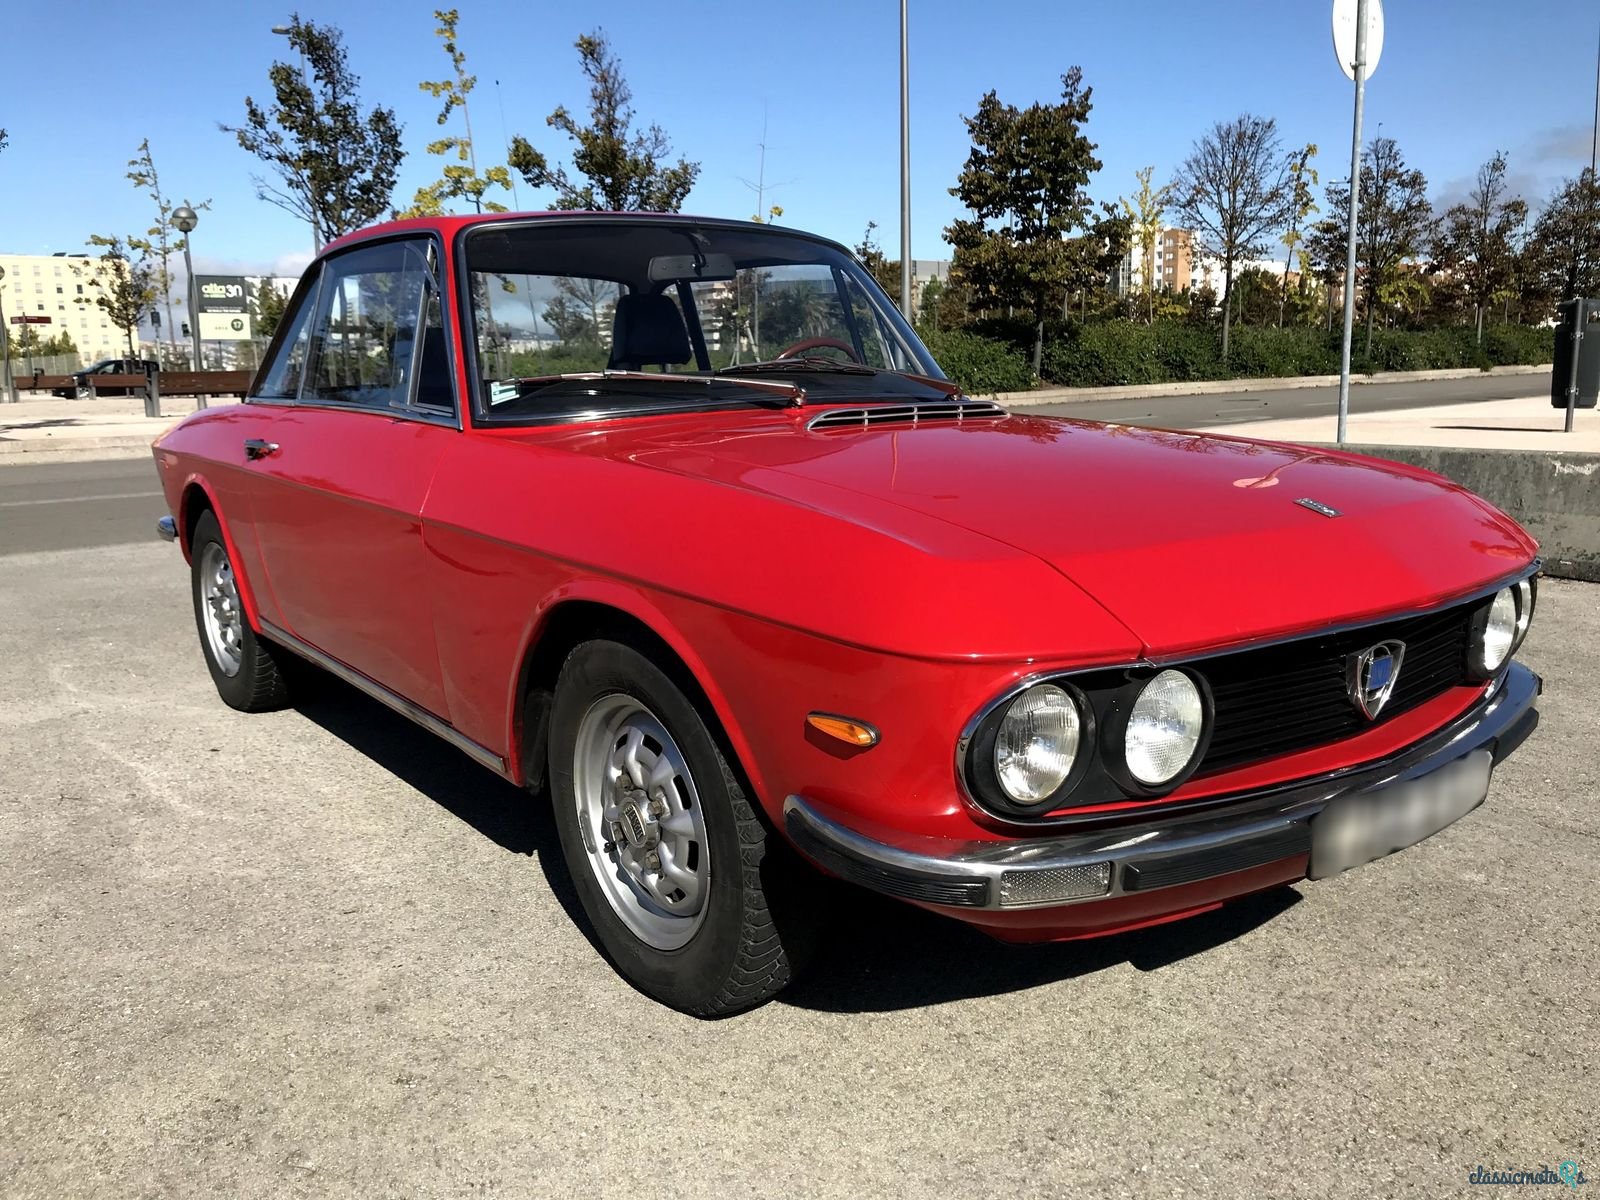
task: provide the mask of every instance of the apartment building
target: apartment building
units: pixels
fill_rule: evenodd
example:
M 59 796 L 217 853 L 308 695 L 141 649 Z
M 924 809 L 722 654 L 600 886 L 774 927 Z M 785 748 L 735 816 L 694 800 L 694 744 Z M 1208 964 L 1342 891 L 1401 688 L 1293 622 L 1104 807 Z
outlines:
M 1179 293 L 1191 287 L 1194 264 L 1192 231 L 1178 228 L 1162 228 L 1154 243 L 1153 278 L 1156 289 Z M 1121 294 L 1144 290 L 1146 279 L 1145 247 L 1135 241 L 1108 281 L 1114 293 Z
M 71 337 L 85 363 L 126 352 L 126 339 L 122 331 L 112 326 L 105 312 L 93 301 L 97 291 L 92 281 L 101 269 L 98 260 L 83 254 L 27 255 L 0 253 L 0 266 L 6 273 L 0 281 L 0 310 L 4 313 L 8 330 L 14 337 L 20 326 L 10 322 L 19 316 L 48 319 L 48 324 L 35 323 L 32 327 L 42 341 L 66 333 Z

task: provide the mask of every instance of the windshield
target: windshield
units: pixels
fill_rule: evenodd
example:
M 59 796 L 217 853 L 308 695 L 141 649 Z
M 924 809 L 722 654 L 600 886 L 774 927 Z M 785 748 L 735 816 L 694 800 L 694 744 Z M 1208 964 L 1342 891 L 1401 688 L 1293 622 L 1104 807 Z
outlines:
M 784 231 L 670 219 L 628 221 L 541 220 L 522 225 L 493 223 L 470 231 L 464 244 L 481 415 L 493 421 L 559 420 L 576 402 L 573 386 L 558 386 L 554 377 L 607 371 L 695 377 L 707 384 L 690 392 L 694 406 L 771 402 L 771 389 L 739 388 L 738 377 L 792 380 L 802 387 L 826 374 L 831 395 L 842 389 L 863 397 L 885 390 L 882 371 L 943 378 L 936 364 L 877 284 L 849 255 L 828 244 Z M 584 391 L 583 412 L 658 406 L 671 381 L 610 379 Z

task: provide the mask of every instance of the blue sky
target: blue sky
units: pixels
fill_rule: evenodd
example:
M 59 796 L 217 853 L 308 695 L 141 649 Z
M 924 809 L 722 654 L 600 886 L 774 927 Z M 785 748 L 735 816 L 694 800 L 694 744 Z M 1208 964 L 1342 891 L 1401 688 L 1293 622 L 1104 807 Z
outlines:
M 679 150 L 704 166 L 687 211 L 748 217 L 765 113 L 769 194 L 789 223 L 854 243 L 871 219 L 891 253 L 898 244 L 897 4 L 892 0 L 815 0 L 805 5 L 597 0 L 583 5 L 460 0 L 462 45 L 479 80 L 472 107 L 481 163 L 497 154 L 503 132 L 524 134 L 551 155 L 566 153 L 543 119 L 558 103 L 579 109 L 586 100 L 572 39 L 602 25 L 623 61 L 640 114 L 663 125 Z M 944 256 L 940 230 L 959 212 L 948 192 L 967 152 L 962 118 L 989 87 L 1017 104 L 1054 96 L 1062 70 L 1081 64 L 1096 104 L 1088 128 L 1106 165 L 1092 185 L 1103 200 L 1133 191 L 1135 168 L 1152 164 L 1163 181 L 1210 122 L 1246 111 L 1277 117 L 1286 144 L 1317 142 L 1323 182 L 1348 173 L 1351 88 L 1333 60 L 1326 0 L 1223 0 L 1092 5 L 1061 0 L 912 0 L 913 246 L 916 257 Z M 244 94 L 264 95 L 267 66 L 288 47 L 269 31 L 292 7 L 250 2 L 157 5 L 58 0 L 27 6 L 25 22 L 9 21 L 0 94 L 0 125 L 10 130 L 11 148 L 0 156 L 0 252 L 79 250 L 88 235 L 143 229 L 147 204 L 122 177 L 126 158 L 148 136 L 171 194 L 214 201 L 194 239 L 201 269 L 295 270 L 310 255 L 306 227 L 253 196 L 253 163 L 216 125 L 240 119 Z M 1509 152 L 1513 182 L 1535 203 L 1588 160 L 1599 10 L 1567 3 L 1389 0 L 1385 52 L 1368 92 L 1368 134 L 1381 127 L 1428 176 L 1437 201 L 1458 198 L 1478 164 L 1499 148 Z M 397 198 L 437 175 L 437 162 L 423 154 L 437 108 L 416 86 L 448 69 L 433 33 L 432 5 L 401 0 L 326 0 L 301 15 L 341 26 L 366 98 L 396 107 L 410 148 Z M 538 208 L 543 197 L 522 187 L 521 207 Z M 101 82 L 118 65 L 131 72 L 123 83 Z

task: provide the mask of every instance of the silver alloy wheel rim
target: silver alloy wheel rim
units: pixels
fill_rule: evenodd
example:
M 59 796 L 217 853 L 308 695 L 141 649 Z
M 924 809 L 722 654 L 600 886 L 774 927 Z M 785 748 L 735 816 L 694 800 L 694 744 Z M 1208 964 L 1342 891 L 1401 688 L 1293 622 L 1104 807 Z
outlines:
M 574 753 L 575 800 L 582 838 L 592 873 L 611 907 L 634 935 L 656 950 L 677 950 L 689 942 L 703 922 L 709 897 L 710 861 L 702 807 L 689 767 L 679 747 L 658 718 L 633 697 L 618 693 L 596 699 L 580 721 Z
M 218 542 L 208 542 L 203 550 L 200 563 L 202 616 L 207 639 L 213 658 L 224 674 L 230 677 L 237 675 L 241 667 L 243 627 L 238 592 L 231 564 L 223 547 Z

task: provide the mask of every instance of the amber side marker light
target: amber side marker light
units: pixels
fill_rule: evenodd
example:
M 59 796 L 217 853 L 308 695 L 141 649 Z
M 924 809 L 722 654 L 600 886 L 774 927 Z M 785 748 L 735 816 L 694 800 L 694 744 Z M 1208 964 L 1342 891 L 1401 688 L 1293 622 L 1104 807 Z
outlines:
M 879 733 L 875 728 L 865 723 L 833 714 L 813 712 L 807 716 L 807 723 L 821 733 L 853 746 L 864 748 L 876 745 L 879 740 Z

